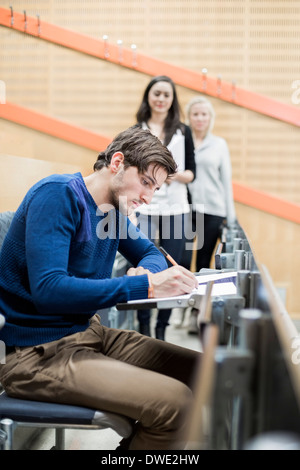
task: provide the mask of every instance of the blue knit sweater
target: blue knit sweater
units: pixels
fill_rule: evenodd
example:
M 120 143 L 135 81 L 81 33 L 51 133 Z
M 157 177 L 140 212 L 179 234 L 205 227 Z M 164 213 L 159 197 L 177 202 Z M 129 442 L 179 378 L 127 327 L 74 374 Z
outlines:
M 126 276 L 110 279 L 117 249 L 134 266 L 142 266 L 153 272 L 158 272 L 167 268 L 166 261 L 157 249 L 128 219 L 116 210 L 112 210 L 105 214 L 101 213 L 87 189 L 80 173 L 72 175 L 53 175 L 42 180 L 30 189 L 17 211 L 4 242 L 0 256 L 0 312 L 6 317 L 6 324 L 0 332 L 0 338 L 9 346 L 26 346 L 39 344 L 55 340 L 87 328 L 89 319 L 99 309 L 106 308 L 121 302 L 147 297 L 148 287 L 148 275 Z

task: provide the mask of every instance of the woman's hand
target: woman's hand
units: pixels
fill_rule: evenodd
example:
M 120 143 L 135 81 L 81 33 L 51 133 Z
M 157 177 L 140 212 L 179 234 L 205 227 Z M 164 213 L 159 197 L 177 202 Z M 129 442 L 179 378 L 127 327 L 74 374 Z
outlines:
M 184 184 L 187 184 L 193 181 L 194 177 L 194 176 L 193 172 L 189 170 L 185 170 L 185 171 L 178 172 L 173 175 L 170 177 L 165 181 L 167 184 L 171 184 L 172 182 L 177 181 Z

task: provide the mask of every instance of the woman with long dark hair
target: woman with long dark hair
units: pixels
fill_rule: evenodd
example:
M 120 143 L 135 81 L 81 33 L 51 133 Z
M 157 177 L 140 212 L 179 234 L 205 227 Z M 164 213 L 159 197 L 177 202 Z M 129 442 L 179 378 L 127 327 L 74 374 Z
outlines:
M 142 100 L 136 115 L 137 123 L 142 127 L 149 130 L 160 139 L 163 144 L 168 147 L 177 165 L 178 171 L 173 177 L 168 179 L 155 194 L 150 205 L 141 206 L 137 214 L 138 222 L 142 231 L 146 233 L 149 238 L 157 243 L 162 247 L 179 263 L 185 249 L 190 248 L 188 242 L 189 237 L 188 216 L 190 209 L 187 193 L 187 184 L 193 181 L 195 174 L 194 147 L 190 128 L 180 120 L 181 111 L 174 82 L 168 76 L 156 76 L 149 83 L 144 92 Z M 156 338 L 165 340 L 165 330 L 171 314 L 171 310 L 158 310 L 155 332 Z M 150 326 L 150 310 L 139 310 L 138 315 L 140 332 L 151 337 Z

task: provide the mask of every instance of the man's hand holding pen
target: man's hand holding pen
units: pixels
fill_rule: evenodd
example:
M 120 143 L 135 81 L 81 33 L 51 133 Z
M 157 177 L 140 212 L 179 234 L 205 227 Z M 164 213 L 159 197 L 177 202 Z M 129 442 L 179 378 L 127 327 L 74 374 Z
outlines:
M 150 276 L 152 284 L 154 297 L 158 298 L 161 297 L 168 297 L 186 294 L 191 293 L 194 289 L 198 287 L 198 282 L 195 276 L 188 270 L 182 266 L 176 265 L 178 266 L 173 266 L 161 272 L 153 274 L 153 273 L 147 275 Z
M 148 274 L 149 284 L 151 283 L 152 292 L 154 298 L 169 297 L 191 293 L 193 289 L 198 288 L 198 282 L 194 274 L 182 266 L 178 265 L 174 259 L 162 248 L 159 249 L 164 255 L 173 265 L 172 267 L 158 273 L 152 273 L 148 270 L 142 267 L 134 268 L 130 268 L 127 273 L 129 276 L 144 274 Z

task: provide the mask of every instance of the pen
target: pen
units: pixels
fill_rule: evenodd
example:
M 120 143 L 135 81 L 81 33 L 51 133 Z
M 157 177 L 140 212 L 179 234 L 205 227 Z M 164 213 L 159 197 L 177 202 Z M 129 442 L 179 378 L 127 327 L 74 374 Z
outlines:
M 159 249 L 164 256 L 170 261 L 172 265 L 176 266 L 179 264 L 170 256 L 172 255 L 169 255 L 165 249 L 161 247 L 159 247 Z

